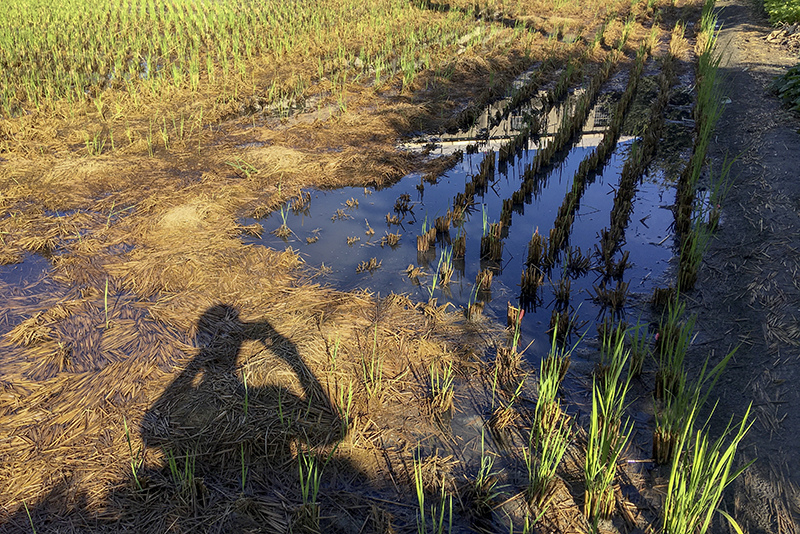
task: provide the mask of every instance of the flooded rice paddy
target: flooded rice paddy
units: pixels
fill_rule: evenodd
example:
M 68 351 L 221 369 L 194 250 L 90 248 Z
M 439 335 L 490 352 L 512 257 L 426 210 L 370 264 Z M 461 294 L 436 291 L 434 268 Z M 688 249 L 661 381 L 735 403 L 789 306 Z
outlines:
M 529 243 L 536 232 L 546 241 L 580 164 L 600 143 L 616 94 L 608 93 L 599 97 L 579 135 L 553 158 L 553 164 L 540 173 L 536 190 L 522 203 L 513 205 L 511 220 L 502 227 L 502 254 L 495 260 L 482 253 L 481 239 L 502 216 L 503 206 L 520 187 L 526 167 L 530 165 L 539 149 L 552 137 L 575 97 L 551 111 L 541 135 L 533 138 L 505 165 L 499 165 L 485 188 L 479 188 L 460 222 L 453 221 L 448 230 L 440 231 L 428 251 L 419 251 L 416 238 L 452 215 L 454 200 L 480 171 L 485 157 L 497 158 L 501 145 L 519 133 L 530 113 L 537 111 L 535 103 L 527 105 L 494 126 L 491 120 L 499 108 L 491 108 L 466 132 L 416 140 L 404 146 L 409 150 L 425 150 L 431 157 L 460 155 L 460 161 L 439 177 L 410 174 L 387 189 L 347 188 L 326 191 L 310 190 L 264 219 L 244 218 L 242 224 L 263 226 L 261 237 L 245 236 L 245 242 L 281 249 L 292 247 L 308 264 L 324 269 L 324 282 L 343 290 L 362 289 L 384 296 L 391 292 L 407 294 L 419 302 L 435 298 L 439 304 L 449 302 L 457 309 L 481 309 L 484 315 L 506 322 L 507 305 L 522 306 L 526 312 L 521 322 L 522 345 L 536 361 L 547 352 L 554 311 L 570 313 L 574 333 L 595 332 L 595 325 L 610 316 L 636 324 L 637 318 L 620 302 L 610 302 L 606 295 L 614 289 L 623 301 L 640 294 L 648 297 L 669 265 L 674 245 L 672 234 L 674 190 L 662 169 L 652 168 L 637 186 L 633 209 L 619 255 L 628 259 L 612 280 L 599 258 L 601 230 L 608 227 L 622 168 L 637 139 L 623 133 L 607 162 L 591 174 L 577 208 L 568 241 L 554 263 L 542 269 L 543 278 L 534 298 L 522 294 L 522 278 L 529 264 Z M 493 272 L 489 291 L 478 286 L 477 278 L 484 269 Z M 442 278 L 442 267 L 451 264 L 453 271 L 449 284 Z M 463 257 L 458 258 L 458 239 L 464 237 Z

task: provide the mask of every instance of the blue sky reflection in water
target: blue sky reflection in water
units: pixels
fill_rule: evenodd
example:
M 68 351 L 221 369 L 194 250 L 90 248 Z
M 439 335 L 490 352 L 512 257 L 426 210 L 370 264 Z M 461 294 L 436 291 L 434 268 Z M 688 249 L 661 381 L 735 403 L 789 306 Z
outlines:
M 322 281 L 342 290 L 365 289 L 384 296 L 392 292 L 409 294 L 413 300 L 427 301 L 431 296 L 460 308 L 476 298 L 475 279 L 482 266 L 480 244 L 485 216 L 488 223 L 498 222 L 503 202 L 521 185 L 524 165 L 534 157 L 535 144 L 501 174 L 499 170 L 483 195 L 475 196 L 475 205 L 461 228 L 450 227 L 451 240 L 460 232 L 466 233 L 466 254 L 463 262 L 454 261 L 455 273 L 449 286 L 433 285 L 433 274 L 448 243 L 437 240 L 435 252 L 417 253 L 416 235 L 453 207 L 453 199 L 477 171 L 485 153 L 465 154 L 462 162 L 440 177 L 436 185 L 421 181 L 420 175 L 410 174 L 391 187 L 382 189 L 346 188 L 330 191 L 309 190 L 310 198 L 303 211 L 296 213 L 287 207 L 261 220 L 243 219 L 244 224 L 259 222 L 265 228 L 262 238 L 245 237 L 245 241 L 278 249 L 292 247 L 311 265 L 330 268 Z M 539 192 L 520 212 L 515 212 L 504 243 L 503 256 L 494 277 L 483 314 L 505 321 L 506 303 L 519 303 L 521 274 L 525 267 L 528 244 L 534 231 L 548 237 L 565 194 L 572 187 L 572 178 L 581 160 L 593 150 L 602 135 L 588 129 L 548 173 Z M 668 207 L 674 199 L 674 189 L 660 183 L 658 171 L 638 186 L 633 212 L 621 250 L 630 252 L 630 265 L 623 278 L 632 294 L 650 295 L 672 256 L 671 224 L 674 217 Z M 600 230 L 609 226 L 615 188 L 633 139 L 624 137 L 605 166 L 585 188 L 568 243 L 585 254 L 595 252 Z M 550 347 L 546 333 L 554 304 L 553 286 L 562 276 L 563 266 L 559 260 L 540 290 L 540 305 L 526 313 L 522 326 L 522 347 L 535 340 L 527 355 L 539 358 Z M 603 310 L 592 300 L 593 288 L 602 278 L 600 271 L 591 270 L 585 275 L 572 279 L 570 305 L 593 336 L 596 322 L 602 319 Z M 403 195 L 410 197 L 411 210 L 404 215 L 394 211 L 395 202 Z M 284 216 L 292 234 L 284 240 L 271 233 L 282 224 Z M 381 264 L 378 269 L 356 273 L 359 264 L 374 259 Z M 388 232 L 402 234 L 395 248 L 381 241 Z M 433 155 L 451 152 L 458 142 L 444 141 Z M 415 280 L 406 275 L 409 266 L 422 268 L 424 274 Z M 387 223 L 387 215 L 402 217 L 400 225 Z M 637 317 L 627 316 L 627 322 L 636 323 Z

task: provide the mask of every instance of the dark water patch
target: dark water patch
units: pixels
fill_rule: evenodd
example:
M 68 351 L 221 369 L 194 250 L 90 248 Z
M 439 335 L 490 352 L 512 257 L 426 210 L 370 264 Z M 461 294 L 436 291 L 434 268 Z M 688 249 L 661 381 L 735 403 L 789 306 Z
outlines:
M 527 256 L 527 245 L 534 231 L 547 236 L 579 163 L 593 149 L 590 132 L 569 150 L 563 160 L 548 173 L 539 192 L 515 214 L 504 243 L 501 261 L 494 263 L 480 257 L 480 241 L 486 224 L 496 222 L 504 201 L 518 188 L 521 162 L 516 162 L 507 175 L 498 176 L 477 200 L 460 228 L 452 227 L 438 238 L 434 250 L 422 253 L 417 252 L 416 237 L 450 209 L 453 197 L 464 189 L 465 182 L 477 171 L 484 154 L 466 155 L 462 163 L 440 178 L 437 184 L 419 189 L 420 175 L 410 175 L 392 187 L 380 190 L 349 188 L 333 191 L 308 191 L 311 197 L 303 212 L 294 213 L 287 207 L 261 221 L 266 231 L 261 238 L 245 237 L 246 241 L 280 249 L 292 246 L 311 264 L 329 269 L 328 282 L 343 290 L 366 288 L 383 296 L 390 292 L 407 293 L 419 300 L 434 298 L 464 307 L 477 300 L 484 302 L 484 314 L 497 319 L 505 318 L 507 304 L 519 302 L 521 278 Z M 650 292 L 671 258 L 670 240 L 664 241 L 672 220 L 663 186 L 645 183 L 640 187 L 625 250 L 629 250 L 631 266 L 623 276 L 633 291 Z M 621 142 L 604 168 L 587 187 L 575 218 L 569 245 L 587 255 L 594 250 L 599 230 L 607 225 L 614 196 L 614 188 L 631 142 Z M 542 356 L 549 346 L 546 335 L 554 303 L 553 286 L 565 268 L 560 262 L 550 271 L 541 293 L 540 304 L 529 309 L 522 324 L 523 346 L 533 339 L 537 340 L 529 351 Z M 591 270 L 573 281 L 570 303 L 582 318 L 594 320 L 604 316 L 601 307 L 592 300 L 593 286 L 602 275 Z M 451 251 L 453 241 L 460 235 L 465 236 L 466 250 L 463 260 L 453 260 L 453 279 L 446 286 L 436 273 Z M 492 267 L 494 276 L 490 291 L 476 291 L 475 282 L 478 271 Z M 284 240 L 273 233 L 284 223 L 292 231 Z M 407 199 L 408 209 L 401 213 L 394 210 L 398 200 Z M 390 234 L 400 234 L 399 242 L 391 247 L 386 240 Z M 368 264 L 374 259 L 379 268 L 359 269 L 360 265 Z M 259 221 L 249 218 L 241 222 L 248 225 Z
M 0 282 L 8 286 L 24 289 L 41 281 L 52 270 L 52 265 L 48 259 L 41 255 L 36 254 L 26 253 L 21 262 L 9 265 L 0 266 Z
M 5 335 L 29 316 L 32 309 L 38 311 L 37 307 L 43 298 L 50 298 L 63 292 L 63 288 L 54 283 L 49 275 L 52 269 L 52 263 L 42 255 L 25 253 L 21 262 L 13 264 L 0 266 L 0 322 L 0 337 Z

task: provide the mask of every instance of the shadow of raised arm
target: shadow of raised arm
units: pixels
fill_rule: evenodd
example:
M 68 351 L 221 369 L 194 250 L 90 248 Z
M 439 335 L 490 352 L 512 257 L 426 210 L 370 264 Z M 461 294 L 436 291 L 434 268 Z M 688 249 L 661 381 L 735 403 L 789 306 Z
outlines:
M 267 321 L 242 322 L 235 307 L 228 305 L 217 305 L 208 309 L 198 320 L 194 341 L 200 352 L 167 387 L 145 415 L 141 430 L 143 439 L 149 446 L 178 451 L 198 449 L 211 456 L 216 451 L 236 450 L 244 443 L 253 448 L 281 450 L 282 446 L 266 447 L 267 443 L 281 445 L 298 438 L 310 446 L 333 444 L 343 437 L 343 428 L 337 411 L 317 378 L 305 363 L 294 342 L 281 334 Z M 250 369 L 260 366 L 259 377 L 268 376 L 273 368 L 287 365 L 299 384 L 301 393 L 285 384 L 258 385 L 241 380 L 237 360 L 242 344 L 248 340 L 261 341 L 266 349 L 262 359 L 249 365 Z

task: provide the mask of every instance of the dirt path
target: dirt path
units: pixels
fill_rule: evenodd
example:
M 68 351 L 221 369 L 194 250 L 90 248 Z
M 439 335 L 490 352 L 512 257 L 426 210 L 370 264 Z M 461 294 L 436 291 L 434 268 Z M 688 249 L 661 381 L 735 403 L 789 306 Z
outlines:
M 723 209 L 723 223 L 708 253 L 696 290 L 688 298 L 698 317 L 698 358 L 714 348 L 718 353 L 741 344 L 718 390 L 717 424 L 721 426 L 731 417 L 740 418 L 752 399 L 756 421 L 740 454 L 741 463 L 757 457 L 757 461 L 736 484 L 735 496 L 728 506 L 750 534 L 798 532 L 799 518 L 800 451 L 796 442 L 800 428 L 800 412 L 793 408 L 800 403 L 798 348 L 800 341 L 800 279 L 796 274 L 800 265 L 800 183 L 798 177 L 800 166 L 800 121 L 781 107 L 768 88 L 773 78 L 798 60 L 785 50 L 770 45 L 763 39 L 771 30 L 764 17 L 746 0 L 721 0 L 717 5 L 722 8 L 719 48 L 724 54 L 722 69 L 730 101 L 719 122 L 712 157 L 718 170 L 726 155 L 740 155 L 731 170 L 734 184 Z M 718 526 L 716 530 L 727 533 L 727 526 Z

